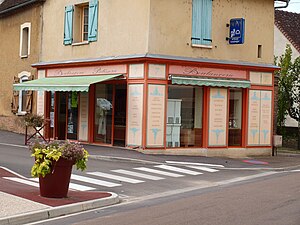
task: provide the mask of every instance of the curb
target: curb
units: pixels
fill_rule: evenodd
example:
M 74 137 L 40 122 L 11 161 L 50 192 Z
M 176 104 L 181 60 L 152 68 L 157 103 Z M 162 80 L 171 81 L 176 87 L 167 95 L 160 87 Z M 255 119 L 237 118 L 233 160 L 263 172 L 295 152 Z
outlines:
M 11 225 L 24 224 L 41 220 L 44 220 L 57 217 L 66 215 L 85 211 L 93 209 L 99 208 L 116 204 L 120 202 L 119 196 L 115 193 L 111 192 L 107 192 L 111 194 L 111 196 L 109 197 L 93 200 L 86 201 L 84 202 L 76 203 L 64 206 L 52 207 L 48 209 L 44 210 L 40 210 L 33 212 L 21 214 L 19 215 L 0 218 L 0 225 Z
M 111 160 L 122 161 L 135 162 L 143 164 L 162 164 L 162 162 L 158 162 L 150 161 L 139 159 L 132 158 L 128 158 L 113 156 L 108 156 L 94 155 L 90 155 L 89 158 L 93 159 L 104 160 L 108 160 L 106 161 Z
M 160 164 L 168 164 L 172 165 L 172 163 L 160 162 L 150 161 L 138 159 L 131 158 L 127 158 L 114 156 L 109 156 L 93 155 L 88 156 L 92 159 L 98 160 L 102 160 L 111 161 L 109 160 L 121 161 L 134 162 L 144 164 L 153 164 L 151 165 Z M 256 168 L 248 167 L 231 167 L 218 168 L 221 170 L 247 170 L 251 171 L 251 170 L 255 171 L 259 170 L 274 171 L 284 171 L 289 170 L 296 169 L 300 167 L 300 163 L 299 165 L 283 167 L 254 167 Z M 210 167 L 214 168 L 213 166 Z

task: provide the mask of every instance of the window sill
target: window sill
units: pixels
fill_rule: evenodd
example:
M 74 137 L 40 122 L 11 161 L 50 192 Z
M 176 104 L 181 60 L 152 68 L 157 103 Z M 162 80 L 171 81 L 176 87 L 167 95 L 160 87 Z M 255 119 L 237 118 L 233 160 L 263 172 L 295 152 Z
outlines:
M 20 111 L 22 112 L 17 112 L 16 115 L 19 116 L 24 116 L 28 113 L 25 111 Z
M 28 55 L 21 55 L 20 58 L 23 59 L 24 58 L 28 58 Z
M 72 46 L 76 46 L 85 45 L 89 44 L 89 41 L 85 41 L 81 42 L 73 43 Z
M 195 44 L 191 44 L 191 47 L 200 48 L 212 49 L 213 47 L 209 45 L 203 45 Z

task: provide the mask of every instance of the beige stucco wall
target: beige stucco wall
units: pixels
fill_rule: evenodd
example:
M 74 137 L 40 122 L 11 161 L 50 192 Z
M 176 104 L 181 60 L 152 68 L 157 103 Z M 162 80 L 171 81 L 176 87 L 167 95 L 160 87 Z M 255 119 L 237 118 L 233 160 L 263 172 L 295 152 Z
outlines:
M 76 46 L 64 46 L 63 41 L 64 19 L 64 9 L 66 5 L 83 3 L 88 1 L 78 0 L 61 0 L 54 3 L 48 1 L 44 4 L 43 33 L 43 44 L 41 61 L 58 61 L 72 59 L 97 58 L 99 57 L 149 53 L 193 57 L 200 57 L 214 59 L 260 63 L 273 63 L 274 5 L 274 0 L 213 0 L 213 26 L 212 37 L 213 41 L 211 49 L 191 47 L 191 32 L 192 0 L 131 0 L 127 1 L 121 0 L 99 1 L 98 41 L 84 45 Z M 246 27 L 245 44 L 241 45 L 229 45 L 225 39 L 229 34 L 229 28 L 225 26 L 231 18 L 239 18 L 241 17 L 246 19 Z M 262 44 L 262 58 L 257 58 L 257 46 Z
M 0 86 L 0 129 L 12 130 L 16 131 L 16 123 L 18 120 L 16 116 L 11 112 L 11 105 L 13 93 L 12 83 L 13 85 L 14 76 L 23 71 L 27 71 L 34 75 L 36 74 L 36 69 L 32 68 L 30 65 L 38 61 L 40 41 L 39 35 L 40 33 L 40 25 L 39 21 L 41 10 L 41 6 L 32 6 L 32 7 L 21 10 L 16 14 L 0 18 L 0 58 L 0 75 L 1 79 Z M 30 53 L 28 57 L 21 59 L 19 55 L 20 47 L 20 35 L 21 25 L 28 22 L 31 23 L 31 34 Z M 33 110 L 35 110 L 35 103 L 33 106 Z
M 85 45 L 75 46 L 63 46 L 64 24 L 64 10 L 66 5 L 83 3 L 89 1 L 75 0 L 71 1 L 63 0 L 55 1 L 54 5 L 52 1 L 47 1 L 44 5 L 44 16 L 43 21 L 44 25 L 43 34 L 43 44 L 41 61 L 56 61 L 72 59 L 96 58 L 106 56 L 115 56 L 133 54 L 147 53 L 148 24 L 150 0 L 129 0 L 127 1 L 121 0 L 99 1 L 98 30 L 98 40 Z
M 149 53 L 194 57 L 200 57 L 214 59 L 241 61 L 260 63 L 273 63 L 273 48 L 274 0 L 213 0 L 212 30 L 212 49 L 199 48 L 191 47 L 191 42 L 192 0 L 151 0 L 151 14 L 150 25 L 149 48 Z M 229 36 L 229 28 L 225 26 L 232 18 L 245 18 L 246 23 L 245 44 L 241 45 L 229 45 L 225 39 Z M 257 58 L 257 45 L 262 45 L 263 53 L 260 59 Z

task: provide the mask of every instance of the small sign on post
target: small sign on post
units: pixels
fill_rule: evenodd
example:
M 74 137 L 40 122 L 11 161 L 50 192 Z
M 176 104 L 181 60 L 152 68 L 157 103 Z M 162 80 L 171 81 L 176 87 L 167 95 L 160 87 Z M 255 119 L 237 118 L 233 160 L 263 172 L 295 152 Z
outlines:
M 245 25 L 245 19 L 241 18 L 235 18 L 230 20 L 230 29 L 229 44 L 242 44 L 244 43 Z

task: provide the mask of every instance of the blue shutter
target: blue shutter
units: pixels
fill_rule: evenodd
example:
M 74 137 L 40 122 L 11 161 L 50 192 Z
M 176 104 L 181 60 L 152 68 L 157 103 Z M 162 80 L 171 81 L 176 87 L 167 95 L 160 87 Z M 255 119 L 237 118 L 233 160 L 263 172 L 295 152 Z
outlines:
M 64 45 L 68 45 L 72 44 L 73 38 L 73 15 L 74 9 L 73 5 L 70 5 L 65 7 L 65 13 L 64 30 Z
M 88 32 L 88 41 L 97 41 L 98 25 L 98 0 L 91 0 L 89 3 L 89 15 Z
M 211 44 L 211 37 L 212 17 L 212 0 L 193 0 L 192 11 L 192 44 L 209 45 Z

